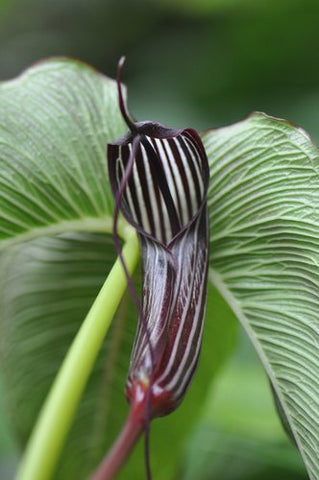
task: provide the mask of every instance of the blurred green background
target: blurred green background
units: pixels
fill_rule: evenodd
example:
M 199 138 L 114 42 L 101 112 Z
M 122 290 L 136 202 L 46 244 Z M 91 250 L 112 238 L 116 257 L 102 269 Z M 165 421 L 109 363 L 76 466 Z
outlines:
M 129 103 L 131 111 L 140 120 L 153 119 L 174 127 L 192 126 L 200 130 L 229 124 L 240 120 L 254 110 L 289 119 L 307 130 L 315 141 L 319 141 L 319 31 L 319 0 L 37 0 L 0 0 L 0 80 L 11 79 L 32 63 L 49 56 L 71 56 L 87 62 L 109 76 L 114 76 L 117 61 L 122 54 L 128 56 L 123 79 L 129 87 Z M 241 333 L 237 351 L 214 385 L 200 424 L 186 445 L 185 454 L 180 463 L 179 479 L 222 480 L 303 479 L 307 478 L 297 452 L 288 442 L 277 419 L 266 379 L 245 336 Z M 17 450 L 3 411 L 0 388 L 0 479 L 11 479 L 17 457 Z M 224 315 L 223 306 L 217 306 L 215 315 Z

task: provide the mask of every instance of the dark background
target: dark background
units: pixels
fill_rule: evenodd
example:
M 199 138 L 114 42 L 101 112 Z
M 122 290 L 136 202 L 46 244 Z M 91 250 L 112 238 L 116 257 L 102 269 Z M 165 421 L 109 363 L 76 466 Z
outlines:
M 129 87 L 131 109 L 139 119 L 152 119 L 179 126 L 189 125 L 202 129 L 232 123 L 241 119 L 254 110 L 260 110 L 272 115 L 287 118 L 307 129 L 315 138 L 319 139 L 319 69 L 318 65 L 319 39 L 318 30 L 319 4 L 317 0 L 83 0 L 24 0 L 2 1 L 0 27 L 0 79 L 4 80 L 15 76 L 29 65 L 45 57 L 57 55 L 71 56 L 86 61 L 108 75 L 114 76 L 117 61 L 124 53 L 128 58 L 123 78 Z

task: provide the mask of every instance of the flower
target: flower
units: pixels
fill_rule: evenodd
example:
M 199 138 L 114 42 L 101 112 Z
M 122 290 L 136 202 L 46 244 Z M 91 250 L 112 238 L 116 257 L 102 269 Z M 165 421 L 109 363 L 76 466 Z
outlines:
M 197 365 L 200 351 L 205 310 L 208 254 L 208 238 L 206 198 L 209 178 L 209 169 L 206 154 L 199 135 L 192 129 L 173 129 L 154 122 L 133 122 L 124 105 L 120 77 L 124 60 L 121 59 L 118 70 L 118 87 L 120 111 L 130 131 L 123 137 L 108 145 L 108 170 L 111 184 L 118 208 L 129 223 L 137 230 L 142 250 L 143 280 L 142 303 L 137 331 L 131 359 L 126 389 L 127 398 L 131 404 L 141 404 L 148 399 L 150 417 L 164 415 L 175 409 L 182 399 L 190 383 Z

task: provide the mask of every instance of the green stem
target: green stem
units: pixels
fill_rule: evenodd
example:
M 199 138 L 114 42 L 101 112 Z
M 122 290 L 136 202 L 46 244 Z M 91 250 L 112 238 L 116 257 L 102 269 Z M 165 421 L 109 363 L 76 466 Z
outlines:
M 126 280 L 120 260 L 118 258 L 93 304 L 65 358 L 41 412 L 29 442 L 17 476 L 15 480 L 48 480 L 53 472 L 75 412 L 101 346 L 127 286 Z M 139 249 L 136 235 L 132 233 L 128 237 L 123 249 L 123 254 L 129 273 L 133 272 L 139 257 Z

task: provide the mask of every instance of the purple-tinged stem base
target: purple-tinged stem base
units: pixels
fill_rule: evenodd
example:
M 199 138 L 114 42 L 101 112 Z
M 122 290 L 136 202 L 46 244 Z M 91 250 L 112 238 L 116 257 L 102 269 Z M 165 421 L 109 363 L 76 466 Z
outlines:
M 139 438 L 144 429 L 144 413 L 139 404 L 136 408 L 132 408 L 126 421 L 116 441 L 111 449 L 90 478 L 90 480 L 112 480 L 116 474 L 121 469 Z

